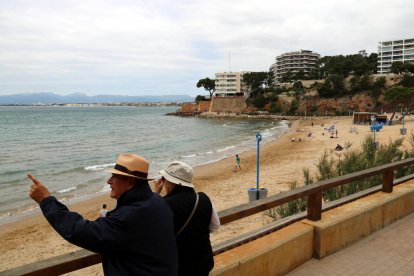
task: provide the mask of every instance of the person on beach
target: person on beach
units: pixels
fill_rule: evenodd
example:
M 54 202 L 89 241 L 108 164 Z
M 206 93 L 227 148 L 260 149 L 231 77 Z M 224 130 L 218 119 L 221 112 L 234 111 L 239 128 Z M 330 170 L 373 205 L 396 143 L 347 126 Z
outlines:
M 103 204 L 102 208 L 99 213 L 100 218 L 101 217 L 105 217 L 108 211 L 106 208 L 107 207 L 106 204 Z
M 238 154 L 236 154 L 235 159 L 236 164 L 235 167 L 234 171 L 238 170 L 237 169 L 238 167 L 241 171 L 240 161 L 241 162 L 240 158 Z
M 340 151 L 344 149 L 343 148 L 340 144 L 337 144 L 337 146 L 335 148 L 336 151 Z
M 179 261 L 178 270 L 178 275 L 208 275 L 214 266 L 214 262 L 210 240 L 210 233 L 219 229 L 220 223 L 218 216 L 209 198 L 206 194 L 201 192 L 197 193 L 192 182 L 193 176 L 193 169 L 188 165 L 182 162 L 174 161 L 168 165 L 165 169 L 160 171 L 161 178 L 154 183 L 155 192 L 159 193 L 164 189 L 166 194 L 164 198 L 174 213 L 174 226 L 177 244 Z
M 118 201 L 115 209 L 108 211 L 106 217 L 99 218 L 94 221 L 85 220 L 79 213 L 69 211 L 67 207 L 50 194 L 47 188 L 36 178 L 31 174 L 27 175 L 33 182 L 30 192 L 30 197 L 38 203 L 45 217 L 54 229 L 66 240 L 80 247 L 102 254 L 102 267 L 105 275 L 177 275 L 178 264 L 176 243 L 175 239 L 173 215 L 165 200 L 157 194 L 152 192 L 148 183 L 149 162 L 142 157 L 134 154 L 125 153 L 120 154 L 113 169 L 109 171 L 112 175 L 107 182 L 111 187 L 110 196 Z

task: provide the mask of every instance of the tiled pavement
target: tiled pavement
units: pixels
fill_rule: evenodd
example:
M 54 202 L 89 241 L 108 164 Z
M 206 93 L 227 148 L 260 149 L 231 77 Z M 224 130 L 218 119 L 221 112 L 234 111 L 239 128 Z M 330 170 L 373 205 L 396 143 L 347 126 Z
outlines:
M 414 275 L 414 213 L 413 213 L 374 233 L 360 241 L 348 247 L 326 257 L 320 260 L 312 259 L 288 274 L 289 276 L 310 275 L 365 275 L 391 275 L 395 276 L 400 275 Z

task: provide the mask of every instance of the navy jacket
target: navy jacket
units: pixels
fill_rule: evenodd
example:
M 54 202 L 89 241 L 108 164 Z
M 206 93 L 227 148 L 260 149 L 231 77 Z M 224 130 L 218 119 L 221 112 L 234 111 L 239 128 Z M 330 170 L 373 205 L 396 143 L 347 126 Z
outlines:
M 178 274 L 181 276 L 208 275 L 214 266 L 214 262 L 210 238 L 209 227 L 212 215 L 212 205 L 208 196 L 200 191 L 199 196 L 199 202 L 195 213 L 186 227 L 176 239 L 177 243 L 179 263 Z M 185 223 L 193 210 L 196 200 L 196 194 L 193 188 L 180 186 L 176 186 L 172 192 L 164 197 L 173 211 L 174 215 L 175 232 L 177 233 Z
M 137 185 L 137 187 L 122 194 L 117 203 L 117 207 L 108 213 L 106 217 L 100 218 L 94 221 L 87 220 L 77 213 L 68 211 L 67 207 L 51 196 L 43 200 L 40 205 L 44 215 L 55 230 L 68 241 L 83 248 L 102 254 L 104 275 L 177 275 L 177 252 L 173 226 L 173 215 L 167 204 L 159 195 L 152 193 L 148 185 Z

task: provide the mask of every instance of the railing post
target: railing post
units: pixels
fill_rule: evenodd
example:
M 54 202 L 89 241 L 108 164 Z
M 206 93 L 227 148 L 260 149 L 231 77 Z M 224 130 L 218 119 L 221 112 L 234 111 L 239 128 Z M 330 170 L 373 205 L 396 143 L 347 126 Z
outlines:
M 388 193 L 392 193 L 393 189 L 394 171 L 395 170 L 388 170 L 383 173 L 383 180 L 382 191 Z
M 321 191 L 309 195 L 307 201 L 307 218 L 312 221 L 316 221 L 321 219 L 322 207 L 322 193 Z

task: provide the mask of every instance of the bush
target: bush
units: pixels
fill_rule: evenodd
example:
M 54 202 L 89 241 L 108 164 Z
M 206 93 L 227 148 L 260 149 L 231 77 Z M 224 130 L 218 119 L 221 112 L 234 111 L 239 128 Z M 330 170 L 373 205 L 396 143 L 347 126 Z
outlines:
M 379 149 L 375 149 L 372 137 L 368 136 L 364 139 L 361 150 L 349 150 L 351 143 L 345 143 L 345 150 L 342 155 L 337 156 L 328 151 L 324 152 L 316 164 L 317 168 L 316 181 L 320 181 L 355 172 L 382 165 L 408 158 L 414 156 L 414 134 L 410 134 L 409 141 L 411 145 L 411 149 L 403 149 L 402 144 L 403 140 L 402 138 L 391 141 L 387 144 L 381 145 Z M 356 181 L 323 191 L 323 198 L 324 202 L 332 201 L 381 184 L 382 182 L 382 176 L 379 175 Z M 286 217 L 306 210 L 306 197 L 277 207 L 264 212 L 269 216 L 275 219 Z M 409 174 L 414 173 L 414 166 L 408 166 L 397 170 L 396 169 L 395 178 L 399 178 Z M 304 185 L 308 185 L 314 183 L 313 178 L 310 176 L 308 168 L 303 170 L 304 180 Z M 299 186 L 295 182 L 290 184 L 291 189 L 295 189 Z
M 414 76 L 405 74 L 399 84 L 400 85 L 402 85 L 404 87 L 414 87 Z
M 255 107 L 261 109 L 265 106 L 267 102 L 263 94 L 259 94 L 254 98 L 253 98 L 252 102 Z
M 382 77 L 377 78 L 375 82 L 373 83 L 373 87 L 376 88 L 380 88 L 380 89 L 385 87 L 386 82 L 386 78 L 382 76 Z
M 307 202 L 306 198 L 302 198 L 297 200 L 296 200 L 268 210 L 264 213 L 267 215 L 273 218 L 273 219 L 277 219 L 287 217 L 295 214 L 301 212 L 305 211 L 307 206 Z M 308 169 L 303 169 L 304 181 L 304 185 L 308 185 L 313 183 Z M 292 190 L 298 188 L 298 186 L 296 182 L 294 182 L 290 184 L 290 189 Z
M 277 102 L 279 100 L 279 96 L 275 93 L 268 93 L 265 98 L 267 98 L 265 99 L 269 102 Z
M 318 110 L 318 106 L 313 105 L 312 107 L 311 105 L 310 112 L 314 114 L 315 113 L 316 114 Z
M 282 111 L 282 109 L 280 105 L 276 103 L 273 102 L 270 106 L 270 108 L 269 112 L 272 113 L 281 113 Z
M 204 101 L 206 100 L 205 96 L 199 95 L 197 95 L 195 99 L 195 102 Z
M 293 99 L 290 105 L 290 109 L 288 111 L 288 115 L 294 115 L 299 106 L 299 104 L 298 100 L 294 99 Z

